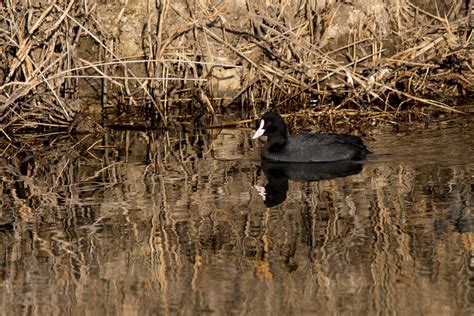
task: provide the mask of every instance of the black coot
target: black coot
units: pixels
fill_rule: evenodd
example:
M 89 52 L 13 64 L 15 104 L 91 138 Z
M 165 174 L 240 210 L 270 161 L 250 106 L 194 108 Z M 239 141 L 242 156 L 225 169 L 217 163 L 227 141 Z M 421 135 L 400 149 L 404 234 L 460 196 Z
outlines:
M 359 160 L 364 158 L 368 151 L 361 138 L 355 136 L 343 134 L 310 134 L 288 135 L 286 124 L 281 116 L 272 112 L 268 112 L 263 115 L 258 128 L 253 137 L 255 139 L 263 135 L 268 136 L 268 140 L 263 149 L 262 154 L 262 159 L 285 162 L 326 162 L 346 160 Z

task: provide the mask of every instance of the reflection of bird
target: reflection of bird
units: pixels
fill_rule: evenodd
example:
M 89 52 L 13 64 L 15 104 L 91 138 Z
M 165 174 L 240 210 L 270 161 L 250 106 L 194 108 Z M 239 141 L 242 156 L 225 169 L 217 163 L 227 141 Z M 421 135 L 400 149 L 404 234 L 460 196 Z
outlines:
M 347 160 L 358 160 L 364 158 L 368 151 L 360 137 L 343 134 L 312 134 L 288 135 L 286 124 L 281 116 L 275 113 L 268 112 L 263 115 L 258 128 L 253 137 L 255 139 L 263 135 L 268 136 L 268 140 L 263 149 L 262 154 L 262 158 L 267 160 L 287 162 L 325 162 Z
M 288 163 L 265 161 L 264 159 L 261 166 L 268 181 L 264 188 L 255 186 L 261 196 L 266 206 L 270 207 L 275 206 L 283 202 L 286 198 L 287 192 L 289 187 L 288 180 L 304 182 L 313 181 L 317 181 L 339 177 L 343 177 L 359 173 L 363 169 L 363 164 L 353 161 L 324 162 L 316 163 Z

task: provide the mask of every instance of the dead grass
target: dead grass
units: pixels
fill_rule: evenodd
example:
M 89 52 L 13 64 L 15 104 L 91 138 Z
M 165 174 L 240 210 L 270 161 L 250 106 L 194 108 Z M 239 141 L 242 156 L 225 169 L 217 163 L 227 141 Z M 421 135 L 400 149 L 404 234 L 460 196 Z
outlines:
M 36 7 L 19 6 L 7 1 L 2 8 L 0 51 L 3 66 L 0 75 L 0 128 L 5 135 L 33 129 L 68 128 L 78 112 L 86 107 L 78 99 L 84 81 L 96 90 L 104 112 L 143 107 L 145 111 L 142 119 L 153 125 L 167 125 L 174 115 L 213 115 L 230 107 L 241 112 L 243 117 L 256 117 L 263 109 L 272 108 L 285 112 L 311 109 L 319 111 L 355 111 L 363 115 L 373 112 L 393 113 L 426 106 L 443 111 L 460 111 L 454 107 L 457 101 L 472 98 L 474 90 L 472 51 L 472 35 L 467 15 L 450 13 L 450 19 L 423 10 L 408 1 L 400 0 L 397 6 L 388 8 L 388 32 L 378 32 L 377 16 L 368 19 L 335 42 L 329 34 L 341 22 L 335 20 L 343 6 L 328 6 L 318 12 L 311 1 L 304 1 L 300 7 L 284 7 L 279 1 L 268 7 L 248 2 L 245 14 L 241 13 L 237 22 L 230 20 L 224 4 L 215 6 L 205 1 L 183 1 L 185 8 L 179 11 L 172 1 L 161 1 L 158 7 L 149 1 L 147 18 L 141 40 L 143 55 L 124 58 L 117 53 L 118 40 L 97 15 L 97 2 L 59 2 L 52 4 L 40 1 Z M 214 84 L 217 72 L 227 74 L 230 68 L 239 87 L 231 94 L 220 95 Z M 91 49 L 98 53 L 85 58 L 78 52 L 85 38 L 91 41 Z M 169 28 L 173 20 L 176 27 Z

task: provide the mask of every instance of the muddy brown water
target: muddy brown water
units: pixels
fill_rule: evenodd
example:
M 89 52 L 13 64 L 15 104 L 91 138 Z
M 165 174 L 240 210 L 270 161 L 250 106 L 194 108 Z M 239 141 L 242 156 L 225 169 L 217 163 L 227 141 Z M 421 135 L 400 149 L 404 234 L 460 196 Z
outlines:
M 4 149 L 0 167 L 2 197 L 0 216 L 0 304 L 3 314 L 66 315 L 159 315 L 163 314 L 318 315 L 378 315 L 383 314 L 422 315 L 472 315 L 474 295 L 474 234 L 472 219 L 474 180 L 474 131 L 472 118 L 463 124 L 374 137 L 366 141 L 374 154 L 361 165 L 294 166 L 284 167 L 260 164 L 250 131 L 232 130 L 210 131 L 201 135 L 185 133 L 152 133 L 113 131 L 98 140 L 93 151 L 65 140 L 43 140 L 41 149 L 35 149 L 28 141 Z

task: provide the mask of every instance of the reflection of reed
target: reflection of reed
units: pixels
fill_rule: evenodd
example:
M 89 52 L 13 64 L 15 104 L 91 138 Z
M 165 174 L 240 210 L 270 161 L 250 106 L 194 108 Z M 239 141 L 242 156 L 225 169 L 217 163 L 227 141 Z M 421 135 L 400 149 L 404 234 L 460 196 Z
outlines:
M 92 149 L 92 156 L 66 139 L 57 140 L 56 150 L 30 150 L 8 149 L 11 159 L 2 159 L 2 195 L 0 215 L 1 221 L 12 225 L 0 225 L 0 275 L 5 286 L 0 289 L 1 307 L 6 311 L 17 314 L 32 308 L 42 314 L 58 308 L 61 312 L 80 309 L 92 313 L 190 313 L 235 311 L 243 314 L 338 313 L 379 314 L 389 309 L 402 314 L 447 312 L 461 315 L 469 306 L 469 272 L 466 263 L 472 248 L 472 231 L 466 223 L 472 196 L 469 165 L 431 160 L 426 164 L 400 160 L 367 162 L 361 173 L 350 177 L 310 183 L 290 182 L 287 201 L 277 207 L 267 210 L 252 185 L 265 180 L 250 161 L 226 159 L 226 154 L 237 157 L 239 146 L 243 156 L 250 156 L 250 144 L 237 133 L 193 135 L 158 133 L 112 132 L 102 142 L 105 153 Z

